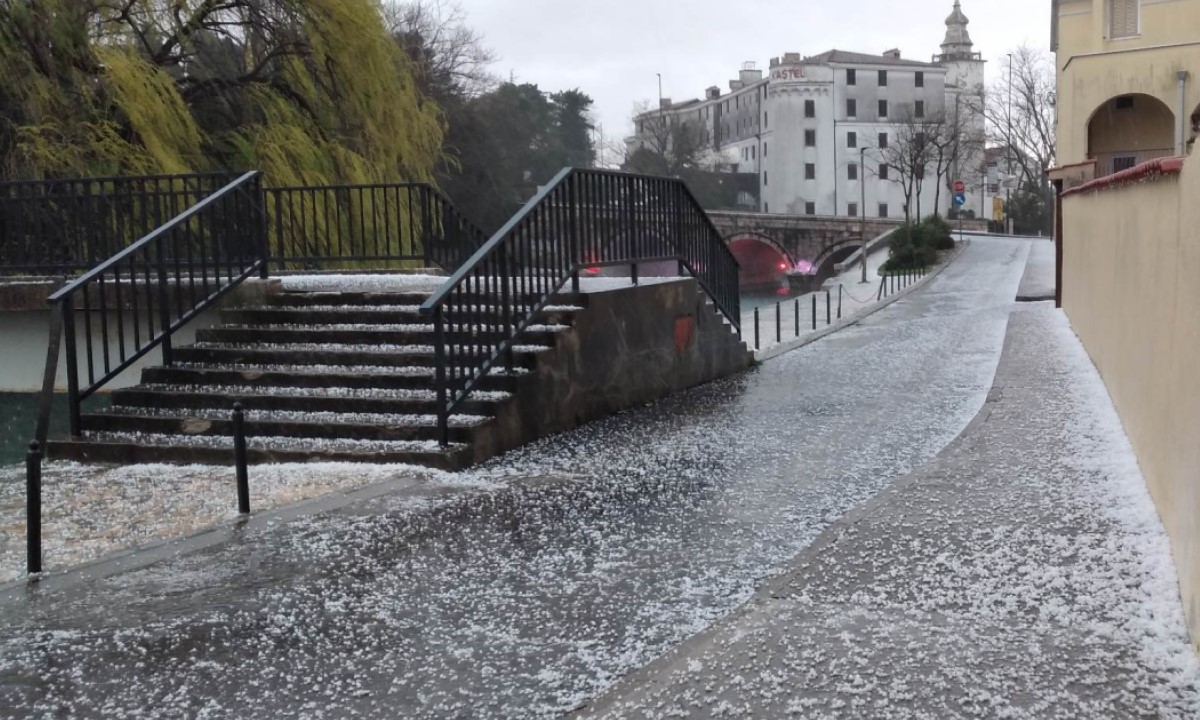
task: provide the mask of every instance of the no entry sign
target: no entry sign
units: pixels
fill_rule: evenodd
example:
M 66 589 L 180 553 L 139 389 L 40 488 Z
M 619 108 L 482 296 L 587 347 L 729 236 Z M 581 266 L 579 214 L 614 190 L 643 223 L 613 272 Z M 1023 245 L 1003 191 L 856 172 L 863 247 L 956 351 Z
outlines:
M 953 189 L 956 194 L 960 194 L 964 193 L 966 189 L 966 183 L 962 180 L 956 180 L 953 184 Z

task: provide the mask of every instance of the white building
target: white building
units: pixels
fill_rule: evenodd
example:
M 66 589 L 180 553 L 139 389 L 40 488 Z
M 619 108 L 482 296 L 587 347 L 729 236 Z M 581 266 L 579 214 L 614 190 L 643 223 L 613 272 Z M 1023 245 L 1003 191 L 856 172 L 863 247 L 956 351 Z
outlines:
M 981 137 L 984 123 L 975 100 L 968 102 L 967 94 L 981 98 L 984 79 L 984 60 L 974 49 L 959 2 L 955 2 L 941 51 L 930 63 L 903 58 L 897 49 L 874 55 L 834 50 L 806 58 L 795 52 L 771 60 L 768 74 L 747 62 L 725 96 L 711 86 L 703 99 L 676 104 L 664 99 L 660 108 L 635 117 L 635 135 L 626 142 L 631 152 L 645 146 L 662 151 L 661 130 L 674 123 L 699 133 L 712 148 L 710 162 L 722 171 L 758 174 L 760 212 L 844 216 L 887 217 L 904 217 L 905 193 L 884 152 L 902 130 L 897 117 L 934 117 L 943 112 L 968 112 Z M 952 174 L 967 181 L 970 193 L 982 189 L 982 147 L 979 155 Z M 921 213 L 932 213 L 937 181 L 927 178 L 919 201 Z M 951 194 L 944 187 L 940 194 L 942 212 L 951 207 Z

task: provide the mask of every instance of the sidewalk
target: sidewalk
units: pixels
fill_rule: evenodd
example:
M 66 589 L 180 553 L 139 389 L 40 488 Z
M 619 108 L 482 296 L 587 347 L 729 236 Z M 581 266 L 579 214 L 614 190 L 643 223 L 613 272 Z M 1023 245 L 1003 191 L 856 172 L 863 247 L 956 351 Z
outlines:
M 625 680 L 580 714 L 585 717 L 1034 718 L 1200 718 L 1200 665 L 1187 638 L 1168 543 L 1122 429 L 1100 379 L 1062 314 L 1041 303 L 1018 306 L 1011 316 L 1004 353 L 988 403 L 964 433 L 937 458 L 832 527 L 746 607 Z

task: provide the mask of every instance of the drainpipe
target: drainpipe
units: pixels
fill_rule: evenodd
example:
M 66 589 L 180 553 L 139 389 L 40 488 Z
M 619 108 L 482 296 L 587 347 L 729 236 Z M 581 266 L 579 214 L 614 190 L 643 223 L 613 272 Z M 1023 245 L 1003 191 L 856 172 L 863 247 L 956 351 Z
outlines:
M 1177 114 L 1177 123 L 1176 156 L 1183 156 L 1186 151 L 1186 123 L 1188 115 L 1188 109 L 1186 106 L 1186 88 L 1189 75 L 1188 71 L 1180 69 L 1177 73 L 1179 92 L 1179 111 Z

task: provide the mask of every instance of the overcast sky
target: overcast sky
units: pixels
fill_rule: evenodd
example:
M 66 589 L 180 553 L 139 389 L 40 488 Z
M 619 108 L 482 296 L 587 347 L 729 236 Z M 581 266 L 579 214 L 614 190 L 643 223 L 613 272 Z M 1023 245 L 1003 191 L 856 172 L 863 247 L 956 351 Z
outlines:
M 927 60 L 939 50 L 954 0 L 865 0 L 834 2 L 810 0 L 460 0 L 469 24 L 483 34 L 487 45 L 497 53 L 496 74 L 539 85 L 544 90 L 581 89 L 596 99 L 595 116 L 608 137 L 622 138 L 630 129 L 634 104 L 657 100 L 657 73 L 663 73 L 663 95 L 677 101 L 700 97 L 707 86 L 719 85 L 724 93 L 743 62 L 754 60 L 765 70 L 770 58 L 790 51 L 809 56 L 832 48 L 877 54 L 897 46 L 907 58 Z M 988 60 L 988 82 L 1002 74 L 1007 51 L 1022 44 L 1049 49 L 1050 0 L 962 0 L 975 48 Z

